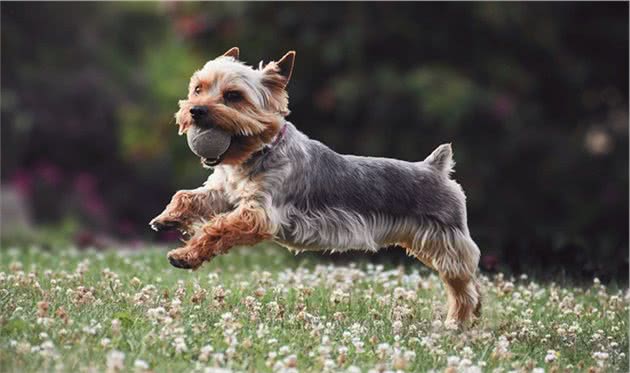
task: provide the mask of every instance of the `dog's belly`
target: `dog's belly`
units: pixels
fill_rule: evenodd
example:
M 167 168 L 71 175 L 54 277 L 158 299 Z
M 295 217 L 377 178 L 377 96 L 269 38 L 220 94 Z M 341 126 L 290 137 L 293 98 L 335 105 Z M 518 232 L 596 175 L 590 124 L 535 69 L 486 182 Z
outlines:
M 294 253 L 299 253 L 305 251 L 322 251 L 326 250 L 326 248 L 317 246 L 308 246 L 297 243 L 292 242 L 288 242 L 284 240 L 279 239 L 275 239 L 274 242 L 284 247 L 290 251 Z
M 338 209 L 329 209 L 305 212 L 298 209 L 285 207 L 275 210 L 276 225 L 277 229 L 274 238 L 276 242 L 292 251 L 331 251 L 364 250 L 374 252 L 381 248 L 394 244 L 407 237 L 408 232 L 414 232 L 419 225 L 411 219 L 403 218 L 388 218 L 383 216 L 369 215 L 362 215 L 350 211 Z
M 350 250 L 359 250 L 376 251 L 377 249 L 372 248 L 365 245 L 356 245 L 352 247 L 345 247 L 332 245 L 320 244 L 308 244 L 292 242 L 276 238 L 274 242 L 284 247 L 295 254 L 306 251 L 317 251 L 344 252 Z M 383 247 L 388 245 L 382 245 Z

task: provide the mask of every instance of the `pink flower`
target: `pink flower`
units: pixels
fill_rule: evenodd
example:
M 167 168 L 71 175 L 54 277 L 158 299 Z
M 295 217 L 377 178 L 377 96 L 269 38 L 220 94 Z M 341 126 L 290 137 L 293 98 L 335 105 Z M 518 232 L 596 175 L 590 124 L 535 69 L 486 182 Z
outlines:
M 74 180 L 74 188 L 78 193 L 82 193 L 86 194 L 94 192 L 96 188 L 96 180 L 94 176 L 88 173 L 84 172 L 76 176 Z
M 55 165 L 51 163 L 45 162 L 41 162 L 37 167 L 37 172 L 40 177 L 44 180 L 44 182 L 50 185 L 56 186 L 60 184 L 62 180 L 62 174 L 60 169 Z
M 19 169 L 12 175 L 9 182 L 21 195 L 25 196 L 29 196 L 32 190 L 33 180 L 32 176 L 27 170 Z

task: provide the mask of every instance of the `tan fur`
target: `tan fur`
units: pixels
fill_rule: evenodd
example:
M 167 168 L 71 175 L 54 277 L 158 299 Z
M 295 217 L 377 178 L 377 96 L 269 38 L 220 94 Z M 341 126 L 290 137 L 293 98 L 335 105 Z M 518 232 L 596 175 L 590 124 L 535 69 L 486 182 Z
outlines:
M 397 243 L 406 249 L 409 254 L 415 257 L 428 267 L 438 272 L 447 292 L 448 304 L 447 319 L 452 320 L 460 324 L 470 319 L 471 315 L 480 316 L 481 308 L 481 300 L 480 287 L 476 278 L 476 269 L 479 255 L 476 246 L 463 235 L 452 237 L 446 233 L 429 226 L 421 233 L 412 234 Z
M 179 229 L 184 232 L 191 232 L 192 226 L 196 221 L 209 219 L 222 212 L 228 211 L 232 208 L 223 197 L 223 188 L 218 187 L 212 190 L 207 189 L 202 187 L 194 190 L 179 191 L 173 196 L 171 201 L 162 212 L 149 223 L 153 226 L 162 226 L 174 224 Z
M 264 209 L 255 201 L 245 201 L 234 211 L 216 216 L 211 223 L 206 225 L 182 248 L 170 251 L 167 257 L 185 261 L 190 268 L 196 269 L 204 262 L 215 256 L 226 253 L 232 247 L 238 245 L 252 245 L 271 238 L 268 218 Z
M 192 191 L 178 191 L 172 198 L 171 202 L 167 206 L 165 210 L 160 214 L 159 219 L 166 221 L 177 221 L 182 223 L 186 226 L 188 226 L 197 218 L 207 213 L 205 206 L 208 204 L 209 194 L 207 193 L 196 193 Z

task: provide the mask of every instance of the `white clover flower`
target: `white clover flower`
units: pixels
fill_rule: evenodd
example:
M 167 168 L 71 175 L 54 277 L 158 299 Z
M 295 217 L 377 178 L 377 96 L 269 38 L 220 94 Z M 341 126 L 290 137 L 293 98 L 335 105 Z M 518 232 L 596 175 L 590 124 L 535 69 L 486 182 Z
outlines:
M 199 361 L 206 362 L 209 360 L 210 355 L 214 350 L 212 346 L 210 345 L 206 345 L 201 348 L 199 357 L 198 358 Z
M 402 300 L 404 299 L 406 295 L 406 291 L 404 288 L 400 287 L 396 287 L 393 292 L 393 295 L 396 300 Z
M 149 368 L 149 366 L 147 362 L 143 360 L 139 359 L 136 359 L 134 363 L 134 367 L 136 371 L 142 372 L 148 370 Z
M 493 355 L 498 358 L 506 358 L 510 356 L 509 346 L 510 344 L 506 336 L 502 335 L 501 335 L 498 340 L 494 350 Z
M 462 350 L 462 356 L 466 358 L 471 359 L 474 355 L 474 353 L 471 347 L 467 346 L 465 346 Z
M 52 318 L 44 317 L 39 317 L 35 320 L 38 325 L 42 325 L 44 327 L 48 327 L 52 325 L 54 321 Z
M 106 361 L 106 367 L 108 372 L 117 372 L 123 370 L 124 364 L 125 355 L 122 351 L 112 350 L 107 354 Z
M 441 321 L 439 320 L 434 320 L 431 325 L 432 325 L 433 330 L 434 329 L 440 329 L 442 326 L 443 325 Z
M 20 342 L 15 346 L 17 354 L 25 354 L 29 352 L 31 348 L 31 344 L 25 341 L 24 342 Z M 11 343 L 13 342 L 12 340 Z
M 364 342 L 359 339 L 361 338 L 356 337 L 352 339 L 352 343 L 355 348 L 355 351 L 358 353 L 364 352 Z
M 459 326 L 457 322 L 454 320 L 448 320 L 444 322 L 444 327 L 448 330 L 449 330 L 453 331 L 458 330 Z
M 377 346 L 376 351 L 380 359 L 384 359 L 386 357 L 390 356 L 392 353 L 392 347 L 387 343 L 382 343 Z
M 553 350 L 549 350 L 548 349 L 547 354 L 544 359 L 544 360 L 546 363 L 550 363 L 554 362 L 557 358 L 557 352 Z
M 172 344 L 175 349 L 176 353 L 178 354 L 189 351 L 188 350 L 187 345 L 186 345 L 184 337 L 180 336 L 179 336 L 174 339 L 174 340 Z
M 139 278 L 135 277 L 134 277 L 130 280 L 130 284 L 135 287 L 141 286 L 142 282 Z
M 276 361 L 273 366 L 272 369 L 274 372 L 279 372 L 283 371 L 284 365 L 282 362 L 278 361 Z
M 459 370 L 460 372 L 465 373 L 482 373 L 482 371 L 481 367 L 477 366 L 467 366 L 465 367 L 460 367 Z
M 232 313 L 231 312 L 227 312 L 221 315 L 221 320 L 225 323 L 226 323 L 230 322 L 234 320 L 234 317 Z
M 327 371 L 333 371 L 336 365 L 334 361 L 331 359 L 326 359 L 324 362 L 324 370 Z
M 460 362 L 460 358 L 457 356 L 450 356 L 448 357 L 447 358 L 447 366 L 450 367 L 456 367 L 458 366 Z
M 214 353 L 212 356 L 214 364 L 217 365 L 221 365 L 225 364 L 225 355 L 222 353 Z
M 87 334 L 92 335 L 97 335 L 101 328 L 100 324 L 96 324 L 98 325 L 87 326 L 83 327 L 82 331 Z
M 409 362 L 410 362 L 416 359 L 416 352 L 411 350 L 408 350 L 403 353 L 403 355 L 404 359 Z
M 293 354 L 288 356 L 284 359 L 284 365 L 288 368 L 293 368 L 297 367 L 297 364 L 298 360 L 297 355 Z
M 147 316 L 152 320 L 157 321 L 161 320 L 166 316 L 166 312 L 165 308 L 161 307 L 156 307 L 158 308 L 151 308 L 147 310 Z
M 48 340 L 48 341 L 43 342 L 40 347 L 40 355 L 45 358 L 52 358 L 56 356 L 55 349 L 55 347 L 52 341 Z
M 288 346 L 284 345 L 279 348 L 279 354 L 281 355 L 285 355 L 289 353 L 290 352 L 290 348 Z
M 117 319 L 113 319 L 111 322 L 111 327 L 112 333 L 116 335 L 120 333 L 121 322 Z

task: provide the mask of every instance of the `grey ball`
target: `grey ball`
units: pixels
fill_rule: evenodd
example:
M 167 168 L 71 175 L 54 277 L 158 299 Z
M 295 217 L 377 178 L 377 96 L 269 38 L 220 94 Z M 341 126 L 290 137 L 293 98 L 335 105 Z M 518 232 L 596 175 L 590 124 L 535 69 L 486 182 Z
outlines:
M 186 131 L 188 145 L 194 154 L 200 157 L 212 160 L 217 159 L 226 152 L 231 142 L 231 138 L 230 134 L 218 128 L 213 127 L 209 128 L 203 128 L 196 126 L 192 126 Z

